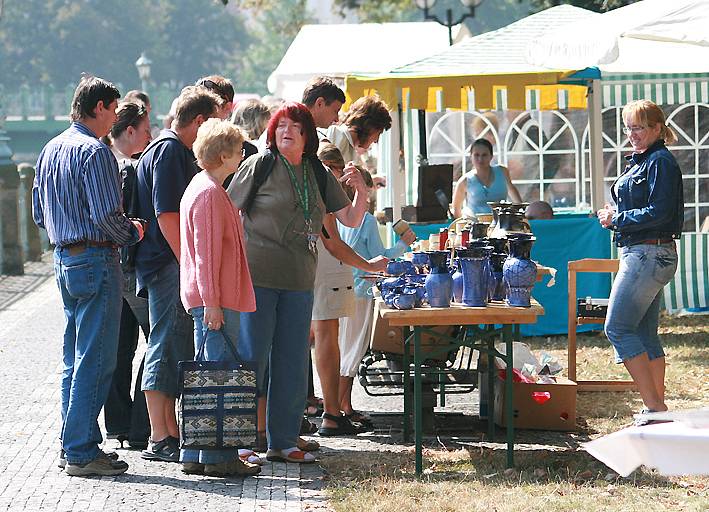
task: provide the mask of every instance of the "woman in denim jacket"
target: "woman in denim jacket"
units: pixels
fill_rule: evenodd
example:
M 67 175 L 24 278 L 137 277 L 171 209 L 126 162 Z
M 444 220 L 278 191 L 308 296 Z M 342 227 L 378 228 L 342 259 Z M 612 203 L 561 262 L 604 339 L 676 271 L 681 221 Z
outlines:
M 612 286 L 604 331 L 615 349 L 616 362 L 624 364 L 638 388 L 645 407 L 644 412 L 665 411 L 665 355 L 657 333 L 660 302 L 662 289 L 673 277 L 677 267 L 677 253 L 674 239 L 680 237 L 683 224 L 683 195 L 682 174 L 675 159 L 665 146 L 676 141 L 676 134 L 666 125 L 663 111 L 651 101 L 641 100 L 628 104 L 623 110 L 624 130 L 633 149 L 625 170 L 611 186 L 611 194 L 618 208 L 607 205 L 596 213 L 602 226 L 614 231 L 614 239 L 619 248 L 620 267 Z

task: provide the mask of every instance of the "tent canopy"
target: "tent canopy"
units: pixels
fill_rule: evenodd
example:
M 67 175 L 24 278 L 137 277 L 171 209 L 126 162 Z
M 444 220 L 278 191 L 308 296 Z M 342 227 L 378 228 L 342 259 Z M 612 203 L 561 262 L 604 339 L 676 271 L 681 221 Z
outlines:
M 436 23 L 413 22 L 409 23 L 383 23 L 304 25 L 288 49 L 278 66 L 267 80 L 270 93 L 288 100 L 300 100 L 304 86 L 311 77 L 322 75 L 343 79 L 349 73 L 381 73 L 410 62 L 424 55 L 429 55 L 448 47 L 448 28 Z M 464 24 L 454 28 L 456 39 L 470 34 Z
M 500 29 L 471 38 L 447 48 L 426 58 L 392 69 L 388 73 L 379 75 L 354 73 L 347 76 L 346 87 L 349 101 L 376 91 L 390 106 L 401 102 L 409 108 L 439 110 L 444 108 L 463 109 L 500 109 L 505 108 L 521 110 L 528 108 L 554 109 L 561 108 L 586 108 L 586 86 L 573 85 L 576 72 L 587 67 L 554 67 L 531 65 L 525 60 L 525 48 L 532 41 L 542 36 L 550 26 L 559 26 L 590 19 L 599 15 L 587 10 L 567 5 L 562 5 L 534 14 Z M 594 78 L 587 74 L 586 78 Z
M 705 0 L 644 0 L 564 26 L 530 42 L 525 53 L 530 65 L 577 69 L 596 65 L 604 75 L 614 73 L 685 73 L 706 73 L 709 69 L 709 2 Z

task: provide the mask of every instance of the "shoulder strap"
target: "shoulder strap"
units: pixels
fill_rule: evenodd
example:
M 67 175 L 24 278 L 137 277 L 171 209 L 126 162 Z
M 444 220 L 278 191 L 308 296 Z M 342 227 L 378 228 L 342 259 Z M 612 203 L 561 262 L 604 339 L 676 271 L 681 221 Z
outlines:
M 263 185 L 270 175 L 275 165 L 276 159 L 276 154 L 268 149 L 263 155 L 259 156 L 259 160 L 255 165 L 253 182 L 243 206 L 242 211 L 248 215 L 252 206 L 259 189 Z
M 310 160 L 321 197 L 324 203 L 326 201 L 327 181 L 327 171 L 321 162 L 318 158 L 311 158 Z
M 138 192 L 136 168 L 130 160 L 125 159 L 120 162 L 120 173 L 123 179 L 122 186 L 124 213 L 130 217 L 137 217 Z

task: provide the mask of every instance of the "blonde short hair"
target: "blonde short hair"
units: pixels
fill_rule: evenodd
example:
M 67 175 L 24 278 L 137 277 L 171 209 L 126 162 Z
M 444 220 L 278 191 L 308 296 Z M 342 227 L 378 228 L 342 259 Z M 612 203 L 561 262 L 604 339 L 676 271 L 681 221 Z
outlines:
M 659 124 L 661 125 L 660 138 L 664 140 L 666 144 L 671 144 L 677 141 L 677 137 L 674 131 L 666 125 L 666 121 L 664 113 L 658 105 L 648 100 L 638 100 L 627 104 L 623 109 L 622 114 L 623 120 L 628 127 L 634 123 L 646 127 L 654 127 Z
M 201 125 L 198 130 L 196 139 L 193 145 L 193 151 L 196 157 L 198 165 L 205 170 L 217 169 L 222 163 L 222 155 L 233 156 L 235 151 L 241 151 L 245 136 L 243 130 L 229 122 L 215 118 L 210 118 Z

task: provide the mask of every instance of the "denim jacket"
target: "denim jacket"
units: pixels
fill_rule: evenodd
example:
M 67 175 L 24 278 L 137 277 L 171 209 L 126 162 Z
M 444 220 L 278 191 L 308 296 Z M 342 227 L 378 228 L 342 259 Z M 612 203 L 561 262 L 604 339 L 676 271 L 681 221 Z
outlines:
M 636 244 L 649 239 L 680 238 L 684 220 L 684 207 L 682 174 L 675 159 L 662 140 L 658 140 L 644 152 L 626 157 L 628 165 L 611 187 L 611 194 L 617 206 L 617 213 L 612 216 L 612 228 L 615 232 L 615 242 L 621 247 Z

